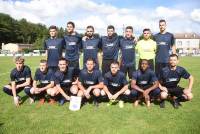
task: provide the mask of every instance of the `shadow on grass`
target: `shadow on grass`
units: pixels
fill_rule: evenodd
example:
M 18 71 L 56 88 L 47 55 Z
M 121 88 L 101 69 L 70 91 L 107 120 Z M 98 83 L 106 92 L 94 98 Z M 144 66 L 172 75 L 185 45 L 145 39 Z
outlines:
M 5 123 L 0 123 L 0 126 L 1 128 L 4 124 Z
M 21 100 L 22 100 L 21 104 L 23 104 L 29 97 L 26 95 L 22 97 Z

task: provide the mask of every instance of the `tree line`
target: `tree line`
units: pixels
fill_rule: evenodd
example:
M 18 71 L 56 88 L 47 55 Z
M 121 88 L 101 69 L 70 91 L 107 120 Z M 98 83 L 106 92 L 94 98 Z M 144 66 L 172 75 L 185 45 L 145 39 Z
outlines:
M 39 23 L 37 24 L 29 22 L 25 19 L 24 18 L 19 20 L 17 20 L 8 15 L 9 14 L 0 13 L 0 47 L 2 43 L 16 43 L 29 44 L 33 44 L 33 49 L 43 49 L 43 41 L 49 37 L 48 28 L 44 25 Z M 64 35 L 65 30 L 62 27 L 58 29 L 58 36 L 61 37 Z

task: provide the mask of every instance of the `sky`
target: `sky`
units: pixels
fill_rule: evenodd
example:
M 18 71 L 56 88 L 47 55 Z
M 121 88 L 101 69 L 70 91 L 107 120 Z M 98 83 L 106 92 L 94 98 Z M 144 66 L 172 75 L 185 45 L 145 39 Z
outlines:
M 129 25 L 133 27 L 135 34 L 141 34 L 144 28 L 150 28 L 153 33 L 159 32 L 158 23 L 159 19 L 165 19 L 167 22 L 167 31 L 174 33 L 193 32 L 200 33 L 200 0 L 0 0 L 0 12 L 8 14 L 14 18 L 18 20 L 24 18 L 31 22 L 36 23 L 41 23 L 47 26 L 54 25 L 65 28 L 68 21 L 74 21 L 76 26 L 76 31 L 81 32 L 85 31 L 86 26 L 91 25 L 95 26 L 95 32 L 105 35 L 106 33 L 106 27 L 109 25 L 114 25 L 118 34 L 123 34 L 123 28 Z

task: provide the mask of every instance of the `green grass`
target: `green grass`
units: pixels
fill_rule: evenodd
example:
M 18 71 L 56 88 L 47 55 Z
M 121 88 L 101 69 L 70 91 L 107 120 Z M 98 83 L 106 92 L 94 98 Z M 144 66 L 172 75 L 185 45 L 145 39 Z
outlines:
M 119 105 L 107 107 L 105 103 L 100 104 L 100 108 L 96 108 L 91 105 L 85 105 L 80 111 L 74 112 L 68 110 L 69 103 L 67 103 L 63 106 L 53 105 L 55 106 L 50 106 L 49 104 L 39 107 L 37 102 L 31 105 L 29 104 L 27 99 L 18 109 L 13 105 L 13 98 L 3 93 L 2 86 L 8 83 L 9 79 L 9 72 L 14 66 L 10 57 L 0 57 L 0 89 L 1 87 L 0 96 L 0 134 L 19 134 L 23 133 L 28 134 L 41 134 L 45 133 L 58 134 L 106 134 L 142 134 L 140 133 L 149 134 L 198 134 L 200 131 L 200 75 L 199 69 L 200 65 L 200 58 L 194 57 L 195 58 L 187 57 L 181 58 L 181 65 L 186 67 L 191 74 L 195 77 L 195 81 L 193 90 L 194 98 L 191 102 L 181 103 L 184 105 L 178 109 L 174 109 L 168 101 L 165 109 L 160 109 L 158 105 L 152 104 L 152 108 L 148 109 L 144 106 L 139 106 L 133 109 L 132 104 L 126 103 L 124 108 L 120 110 Z M 32 57 L 26 59 L 26 64 L 30 66 L 33 75 L 41 57 Z M 181 81 L 181 85 L 186 86 L 187 84 L 187 80 Z M 24 91 L 19 94 L 24 97 Z

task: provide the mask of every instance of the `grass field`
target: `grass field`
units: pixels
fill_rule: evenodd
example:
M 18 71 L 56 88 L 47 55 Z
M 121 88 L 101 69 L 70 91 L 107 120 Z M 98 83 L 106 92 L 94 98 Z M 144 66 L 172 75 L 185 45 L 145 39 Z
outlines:
M 63 106 L 44 104 L 44 106 L 38 106 L 37 102 L 31 105 L 27 99 L 18 109 L 13 104 L 13 98 L 3 93 L 2 89 L 3 85 L 7 84 L 9 80 L 9 72 L 14 66 L 11 57 L 0 57 L 0 89 L 1 87 L 0 96 L 0 134 L 41 134 L 45 133 L 54 134 L 120 134 L 142 134 L 140 133 L 149 134 L 200 134 L 200 68 L 200 58 L 194 57 L 195 58 L 187 57 L 181 58 L 181 65 L 187 68 L 190 73 L 194 76 L 195 80 L 193 91 L 194 95 L 194 99 L 190 102 L 181 103 L 184 105 L 178 109 L 174 109 L 168 101 L 165 109 L 160 109 L 158 105 L 152 104 L 152 108 L 148 109 L 144 106 L 139 106 L 135 108 L 130 104 L 126 103 L 124 108 L 122 110 L 117 106 L 106 107 L 106 103 L 101 103 L 99 108 L 96 108 L 89 104 L 83 107 L 80 111 L 74 112 L 68 110 L 69 103 L 67 103 Z M 33 75 L 41 57 L 32 57 L 30 58 L 26 58 L 26 64 L 30 66 Z M 186 86 L 188 81 L 182 80 L 180 85 Z M 20 96 L 25 96 L 24 92 L 20 92 Z

